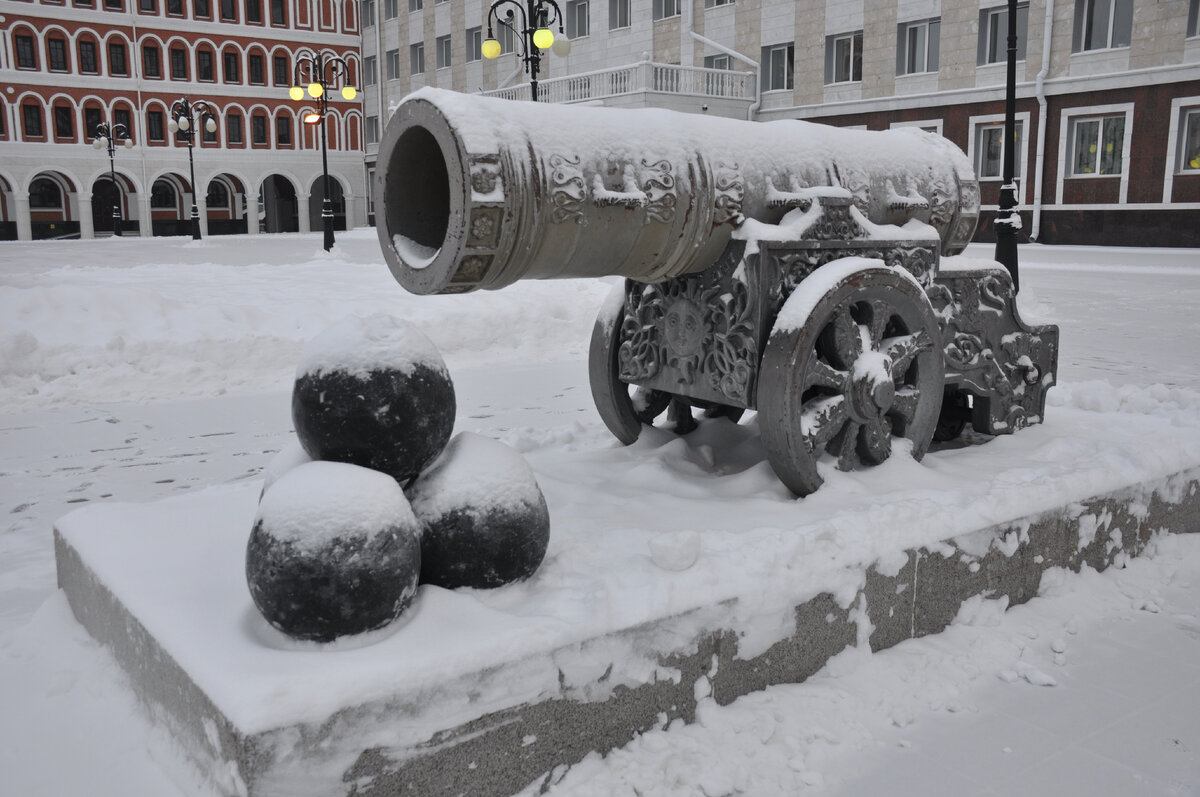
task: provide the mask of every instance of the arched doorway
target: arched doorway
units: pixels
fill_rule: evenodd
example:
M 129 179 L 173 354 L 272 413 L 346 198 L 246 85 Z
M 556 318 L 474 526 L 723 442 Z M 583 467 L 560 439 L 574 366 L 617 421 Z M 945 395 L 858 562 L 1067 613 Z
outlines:
M 299 231 L 298 216 L 298 205 L 295 187 L 288 178 L 278 174 L 272 174 L 265 179 L 260 190 L 260 207 L 259 211 L 260 231 L 269 233 L 288 232 L 295 232 Z
M 324 193 L 324 176 L 315 178 L 310 190 L 309 214 L 310 220 L 310 229 L 314 231 L 324 230 L 322 218 Z M 334 217 L 334 229 L 341 231 L 346 229 L 345 199 L 341 182 L 331 175 L 329 181 L 331 205 Z
M 113 233 L 115 220 L 114 213 L 114 204 L 118 209 L 122 233 L 132 233 L 136 235 L 138 231 L 138 222 L 134 211 L 136 203 L 131 202 L 129 195 L 133 193 L 131 184 L 119 174 L 115 185 L 109 175 L 101 175 L 92 185 L 92 212 L 93 228 L 96 234 Z
M 71 199 L 74 193 L 74 186 L 63 176 L 57 173 L 47 172 L 37 176 L 30 185 L 29 193 L 32 239 L 43 239 L 78 237 L 80 233 L 79 221 L 72 218 Z
M 185 213 L 183 202 L 187 189 L 185 181 L 179 176 L 168 174 L 160 177 L 154 181 L 151 188 L 150 199 L 152 234 L 158 236 L 191 235 L 191 217 Z
M 248 231 L 245 209 L 245 193 L 243 184 L 238 178 L 228 174 L 221 174 L 211 180 L 207 188 L 206 203 L 208 222 L 208 231 L 209 235 L 244 234 Z

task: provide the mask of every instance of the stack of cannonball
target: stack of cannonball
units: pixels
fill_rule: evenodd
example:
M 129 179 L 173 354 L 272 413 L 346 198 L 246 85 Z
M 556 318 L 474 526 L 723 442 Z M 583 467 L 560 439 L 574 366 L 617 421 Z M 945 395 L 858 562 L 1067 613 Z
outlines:
M 346 318 L 314 338 L 302 353 L 293 390 L 292 415 L 298 441 L 280 452 L 268 467 L 259 507 L 247 547 L 246 572 L 252 600 L 269 624 L 293 638 L 323 642 L 380 629 L 397 619 L 413 601 L 419 583 L 447 587 L 493 588 L 532 576 L 544 558 L 549 538 L 549 511 L 531 468 L 517 452 L 497 441 L 465 431 L 451 438 L 456 406 L 454 388 L 442 357 L 430 340 L 412 324 L 386 315 Z

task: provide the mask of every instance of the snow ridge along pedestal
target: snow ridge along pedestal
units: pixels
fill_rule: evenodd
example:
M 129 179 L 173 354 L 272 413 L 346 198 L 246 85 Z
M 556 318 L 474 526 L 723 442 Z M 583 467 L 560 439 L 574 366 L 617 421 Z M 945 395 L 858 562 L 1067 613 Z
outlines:
M 205 573 L 204 595 L 221 595 L 243 581 L 238 567 L 246 522 L 258 499 L 255 486 L 213 491 L 149 505 L 98 505 L 63 518 L 55 532 L 58 579 L 76 616 L 95 638 L 108 646 L 153 716 L 164 722 L 220 793 L 234 797 L 345 795 L 507 796 L 596 750 L 606 751 L 672 719 L 694 720 L 698 679 L 707 678 L 718 704 L 770 685 L 803 681 L 839 652 L 865 640 L 875 651 L 946 628 L 966 599 L 980 594 L 1021 604 L 1034 596 L 1044 571 L 1056 567 L 1100 569 L 1145 549 L 1153 533 L 1200 530 L 1200 466 L 1169 477 L 1087 498 L 1044 512 L 977 529 L 951 528 L 953 538 L 935 546 L 895 552 L 887 569 L 867 568 L 856 594 L 835 596 L 797 583 L 789 631 L 768 647 L 751 643 L 761 607 L 759 591 L 572 641 L 569 624 L 558 618 L 523 618 L 540 644 L 493 640 L 486 666 L 462 669 L 501 613 L 483 606 L 468 618 L 425 595 L 406 626 L 380 643 L 360 650 L 321 651 L 271 650 L 257 644 L 245 660 L 239 658 L 240 637 L 256 634 L 249 598 L 199 602 L 183 574 Z M 445 648 L 437 661 L 421 659 L 418 641 L 433 627 Z M 331 671 L 346 682 L 331 691 L 311 688 Z

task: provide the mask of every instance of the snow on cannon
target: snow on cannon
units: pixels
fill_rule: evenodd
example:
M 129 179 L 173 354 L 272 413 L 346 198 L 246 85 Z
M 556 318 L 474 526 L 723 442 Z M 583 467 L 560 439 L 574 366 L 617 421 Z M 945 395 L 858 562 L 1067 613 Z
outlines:
M 376 178 L 377 230 L 387 263 L 399 284 L 419 295 L 501 288 L 521 279 L 620 276 L 626 280 L 603 307 L 593 332 L 589 360 L 592 395 L 607 427 L 627 445 L 661 415 L 681 434 L 695 427 L 694 413 L 733 418 L 754 409 L 772 468 L 793 492 L 806 496 L 822 484 L 817 463 L 824 459 L 845 471 L 887 460 L 898 437 L 919 459 L 934 437 L 951 440 L 969 422 L 983 434 L 1009 433 L 1043 418 L 1046 391 L 1056 380 L 1058 327 L 1025 325 L 1017 313 L 1011 277 L 998 263 L 957 258 L 975 231 L 979 209 L 978 182 L 963 152 L 940 136 L 913 129 L 876 132 L 840 129 L 801 121 L 744 122 L 665 111 L 541 105 L 422 88 L 396 107 L 380 145 Z

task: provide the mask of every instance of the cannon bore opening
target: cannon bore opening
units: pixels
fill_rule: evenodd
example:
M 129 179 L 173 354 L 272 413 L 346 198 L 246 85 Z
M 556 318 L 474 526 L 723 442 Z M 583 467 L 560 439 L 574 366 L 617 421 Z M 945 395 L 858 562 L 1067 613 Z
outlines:
M 411 268 L 421 268 L 428 264 L 443 245 L 448 232 L 450 212 L 450 189 L 447 165 L 441 148 L 433 134 L 421 127 L 412 127 L 403 133 L 393 150 L 387 171 L 385 204 L 387 228 L 397 252 Z

